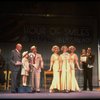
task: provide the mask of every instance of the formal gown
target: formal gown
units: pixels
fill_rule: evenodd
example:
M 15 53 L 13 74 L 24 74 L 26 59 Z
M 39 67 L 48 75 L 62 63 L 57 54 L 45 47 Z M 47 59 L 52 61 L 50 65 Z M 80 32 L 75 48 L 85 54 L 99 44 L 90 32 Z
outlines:
M 60 89 L 60 74 L 59 70 L 60 66 L 60 58 L 59 60 L 60 56 L 56 54 L 52 54 L 51 59 L 53 62 L 54 62 L 52 68 L 53 66 L 53 78 L 50 88 L 50 90 L 55 89 L 61 90 Z
M 72 56 L 70 53 L 70 58 L 69 63 L 70 61 L 70 65 L 71 71 L 70 69 L 71 75 L 71 91 L 80 91 L 80 89 L 78 85 L 78 83 L 75 76 L 75 60 L 78 60 L 78 58 L 76 54 L 72 54 Z
M 70 83 L 70 72 L 69 59 L 69 53 L 65 52 L 67 53 L 64 53 L 60 55 L 62 62 L 61 70 L 62 68 L 61 77 L 61 90 L 68 90 L 68 92 L 71 88 Z

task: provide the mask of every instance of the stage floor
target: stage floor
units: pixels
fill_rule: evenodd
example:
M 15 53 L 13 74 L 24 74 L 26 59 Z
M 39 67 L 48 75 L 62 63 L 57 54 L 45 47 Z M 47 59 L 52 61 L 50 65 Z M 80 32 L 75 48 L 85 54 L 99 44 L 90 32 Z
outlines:
M 4 99 L 46 99 L 46 98 L 50 99 L 54 98 L 63 99 L 87 99 L 85 98 L 89 99 L 87 98 L 95 99 L 93 98 L 99 99 L 100 97 L 100 90 L 94 89 L 96 90 L 91 91 L 87 90 L 89 91 L 74 92 L 66 93 L 49 93 L 47 89 L 47 91 L 41 90 L 41 92 L 39 93 L 17 93 L 3 92 L 0 93 L 0 100 L 1 98 Z

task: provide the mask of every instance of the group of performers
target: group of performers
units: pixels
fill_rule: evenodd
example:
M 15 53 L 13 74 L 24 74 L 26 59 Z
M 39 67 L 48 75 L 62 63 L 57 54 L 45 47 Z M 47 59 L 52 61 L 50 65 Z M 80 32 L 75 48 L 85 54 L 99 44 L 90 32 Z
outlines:
M 91 52 L 91 48 L 88 48 L 87 53 L 83 50 L 81 55 L 80 56 L 80 64 L 79 63 L 78 57 L 76 53 L 75 52 L 76 49 L 75 46 L 72 45 L 68 47 L 65 45 L 61 47 L 62 54 L 59 54 L 60 49 L 59 46 L 55 45 L 52 48 L 52 50 L 53 54 L 51 55 L 50 62 L 50 67 L 49 71 L 53 70 L 53 78 L 52 82 L 50 86 L 49 92 L 51 93 L 55 92 L 55 89 L 59 91 L 65 92 L 76 91 L 81 91 L 80 89 L 77 81 L 75 75 L 76 68 L 82 71 L 83 71 L 84 79 L 84 86 L 83 90 L 86 90 L 87 88 L 87 79 L 89 83 L 89 88 L 92 92 L 93 88 L 92 83 L 92 72 L 93 66 L 92 68 L 94 61 L 94 56 L 92 56 Z M 28 80 L 31 87 L 32 91 L 33 92 L 40 92 L 40 86 L 41 68 L 44 68 L 44 64 L 43 59 L 41 54 L 37 53 L 37 47 L 35 46 L 33 46 L 30 48 L 31 52 L 25 51 L 22 54 L 22 58 L 21 55 L 22 45 L 18 43 L 15 49 L 11 51 L 11 72 L 12 70 L 11 79 L 12 82 L 11 87 L 11 92 L 14 93 L 18 92 L 18 88 L 20 85 L 20 77 L 22 81 L 22 83 L 21 81 L 22 86 L 28 86 Z M 31 73 L 31 78 L 27 79 L 28 75 L 29 77 Z M 81 69 L 79 65 L 82 64 L 82 68 Z M 21 75 L 22 77 L 19 76 Z

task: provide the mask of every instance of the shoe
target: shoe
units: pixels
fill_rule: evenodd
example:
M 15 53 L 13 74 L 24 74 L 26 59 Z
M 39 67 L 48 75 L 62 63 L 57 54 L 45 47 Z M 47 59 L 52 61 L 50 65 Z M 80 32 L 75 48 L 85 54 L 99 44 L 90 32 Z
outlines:
M 23 83 L 23 86 L 27 86 L 26 83 Z
M 50 89 L 49 92 L 52 93 L 54 92 Z
M 33 89 L 32 92 L 33 93 L 37 91 Z
M 37 91 L 35 92 L 40 93 L 40 91 Z
M 69 93 L 71 91 L 67 90 L 66 89 L 66 93 Z
M 83 89 L 82 91 L 87 91 L 87 89 Z
M 70 90 L 70 92 L 75 92 L 75 90 Z
M 15 91 L 11 91 L 11 93 L 17 93 Z
M 65 93 L 67 92 L 64 90 L 60 92 Z
M 81 90 L 77 90 L 77 92 L 81 92 Z

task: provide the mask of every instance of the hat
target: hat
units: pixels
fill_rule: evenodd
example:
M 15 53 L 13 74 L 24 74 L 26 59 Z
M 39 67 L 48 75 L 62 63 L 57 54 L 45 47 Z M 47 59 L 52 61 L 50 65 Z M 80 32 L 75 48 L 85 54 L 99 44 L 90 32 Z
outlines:
M 36 48 L 36 46 L 32 46 L 31 49 L 31 50 L 35 48 Z
M 23 58 L 27 53 L 28 55 L 28 51 L 26 51 L 22 53 Z

